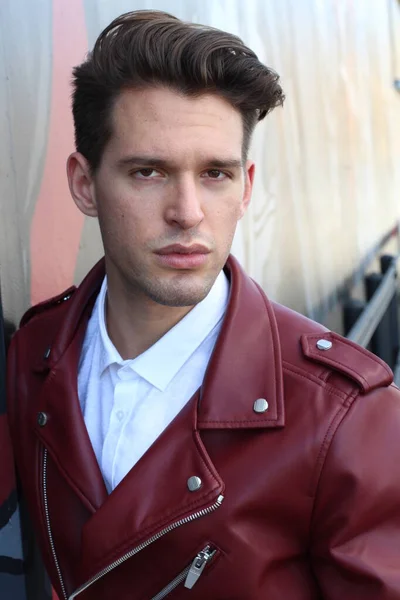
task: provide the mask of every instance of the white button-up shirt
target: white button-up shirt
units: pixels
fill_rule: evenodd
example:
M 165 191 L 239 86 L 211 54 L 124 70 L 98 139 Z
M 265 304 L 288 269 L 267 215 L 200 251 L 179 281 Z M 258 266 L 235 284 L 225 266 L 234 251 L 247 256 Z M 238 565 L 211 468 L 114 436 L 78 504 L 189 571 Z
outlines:
M 134 359 L 123 360 L 108 336 L 105 319 L 105 304 L 107 289 L 107 279 L 105 278 L 89 321 L 81 353 L 78 375 L 78 394 L 85 422 L 94 451 L 109 492 L 114 489 L 174 418 L 201 385 L 212 352 L 221 327 L 228 300 L 229 284 L 225 274 L 221 271 L 207 297 L 193 308 L 190 312 L 150 348 Z

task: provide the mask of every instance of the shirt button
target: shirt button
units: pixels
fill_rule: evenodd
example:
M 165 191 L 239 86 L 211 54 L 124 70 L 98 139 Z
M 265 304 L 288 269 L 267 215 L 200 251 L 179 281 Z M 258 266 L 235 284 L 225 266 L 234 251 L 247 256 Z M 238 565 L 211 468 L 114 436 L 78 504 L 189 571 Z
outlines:
M 119 410 L 116 414 L 117 419 L 120 421 L 122 421 L 124 417 L 124 412 L 121 410 Z

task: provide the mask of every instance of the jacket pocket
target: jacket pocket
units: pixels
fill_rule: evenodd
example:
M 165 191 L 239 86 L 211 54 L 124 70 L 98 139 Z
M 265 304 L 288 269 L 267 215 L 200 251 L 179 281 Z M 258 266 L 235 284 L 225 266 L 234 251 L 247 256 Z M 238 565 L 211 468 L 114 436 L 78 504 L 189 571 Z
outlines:
M 204 547 L 194 558 L 188 566 L 167 585 L 155 596 L 150 599 L 153 600 L 163 600 L 177 588 L 182 584 L 188 589 L 192 589 L 196 584 L 203 573 L 211 563 L 213 563 L 220 553 L 221 552 L 210 544 Z

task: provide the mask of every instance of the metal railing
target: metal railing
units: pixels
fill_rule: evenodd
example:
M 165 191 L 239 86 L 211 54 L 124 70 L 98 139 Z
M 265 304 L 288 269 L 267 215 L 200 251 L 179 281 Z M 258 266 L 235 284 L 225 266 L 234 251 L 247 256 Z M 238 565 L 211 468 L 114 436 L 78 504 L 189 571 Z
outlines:
M 356 322 L 348 333 L 347 338 L 366 348 L 370 342 L 375 331 L 379 325 L 391 302 L 397 291 L 397 260 L 395 260 L 392 265 L 386 273 L 380 285 Z
M 381 273 L 373 273 L 365 276 L 365 283 L 366 301 L 350 299 L 344 304 L 344 320 L 346 337 L 365 348 L 369 348 L 373 352 L 388 363 L 394 372 L 396 384 L 400 383 L 400 373 L 399 350 L 400 344 L 397 269 L 400 256 L 383 255 L 380 260 L 381 266 Z

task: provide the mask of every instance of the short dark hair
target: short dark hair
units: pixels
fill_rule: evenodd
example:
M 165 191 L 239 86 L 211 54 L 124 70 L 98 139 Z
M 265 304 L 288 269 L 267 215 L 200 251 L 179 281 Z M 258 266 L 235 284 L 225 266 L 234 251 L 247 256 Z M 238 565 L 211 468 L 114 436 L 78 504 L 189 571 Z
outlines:
M 283 104 L 284 96 L 276 72 L 261 63 L 254 52 L 246 46 L 239 37 L 207 26 L 184 22 L 166 12 L 142 10 L 126 13 L 113 21 L 99 36 L 92 51 L 83 63 L 73 69 L 73 111 L 76 149 L 85 156 L 94 173 L 100 164 L 104 149 L 112 134 L 111 114 L 116 98 L 125 89 L 163 85 L 189 96 L 198 96 L 205 93 L 214 93 L 224 98 L 242 114 L 244 128 L 243 145 L 243 156 L 247 157 L 251 136 L 257 122 L 261 120 L 275 107 Z

